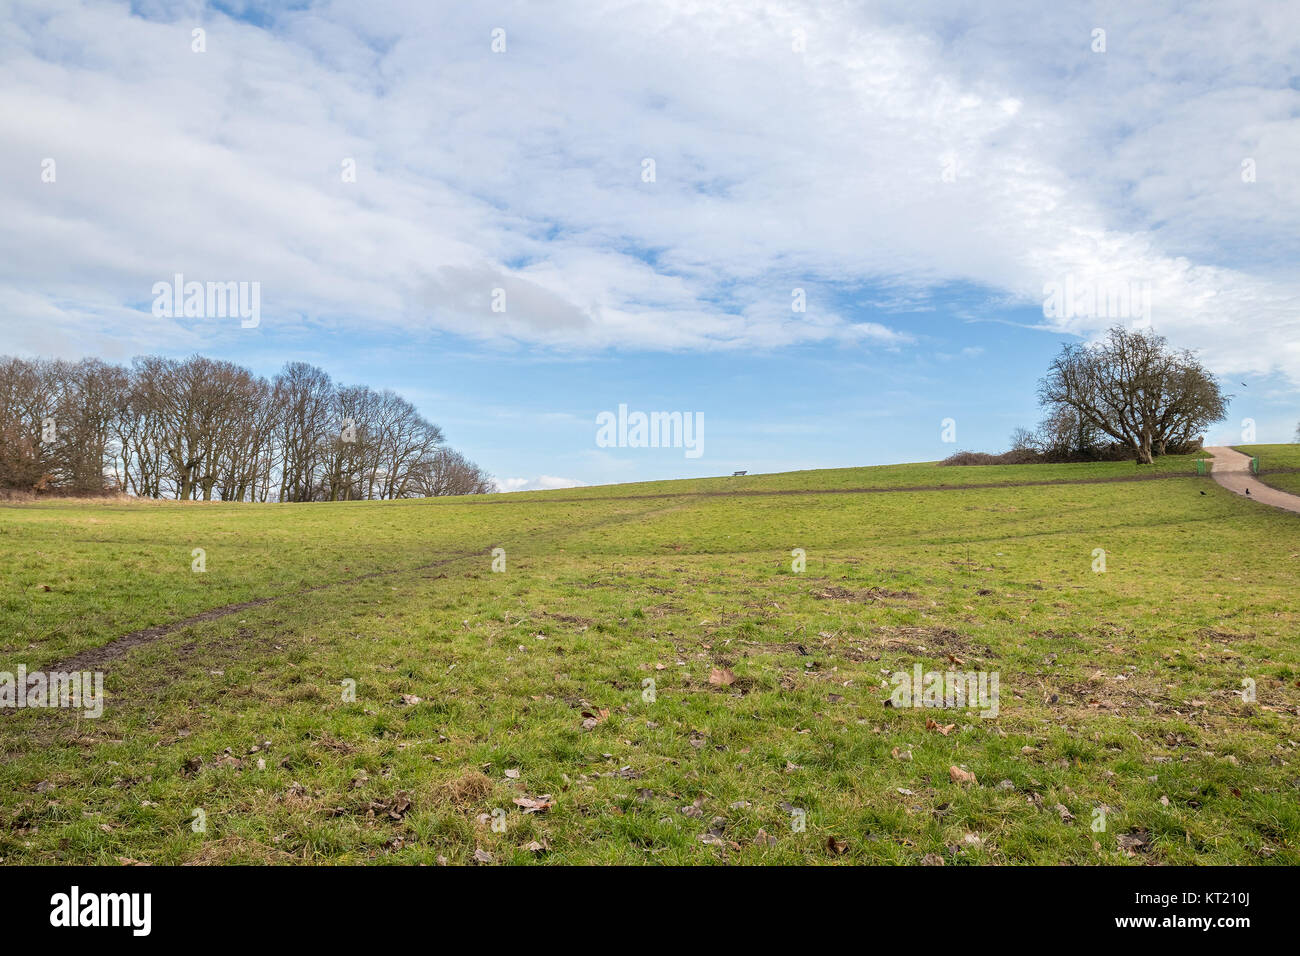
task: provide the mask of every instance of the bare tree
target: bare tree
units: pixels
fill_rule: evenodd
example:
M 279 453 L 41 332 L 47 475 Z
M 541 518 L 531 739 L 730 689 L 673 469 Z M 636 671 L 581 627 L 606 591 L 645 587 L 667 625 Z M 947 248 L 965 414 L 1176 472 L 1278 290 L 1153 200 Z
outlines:
M 9 358 L 0 361 L 0 484 L 8 487 L 29 489 L 40 487 L 51 479 L 51 446 L 42 438 L 49 433 L 44 421 L 54 415 L 57 396 L 50 376 L 41 363 Z
M 1116 326 L 1101 342 L 1089 345 L 1067 344 L 1052 364 L 1046 377 L 1040 383 L 1040 397 L 1050 416 L 1056 416 L 1056 429 L 1068 422 L 1104 433 L 1125 447 L 1140 463 L 1151 463 L 1154 455 L 1166 453 L 1170 446 L 1188 443 L 1208 425 L 1225 417 L 1228 398 L 1191 352 L 1168 350 L 1164 338 L 1145 330 L 1129 330 Z
M 128 377 L 125 370 L 96 359 L 87 359 L 77 363 L 55 363 L 51 367 L 58 380 L 58 397 L 55 412 L 55 466 L 58 485 L 75 494 L 99 494 L 107 488 L 106 469 L 116 452 L 111 446 L 116 434 L 115 426 L 128 391 Z
M 414 478 L 419 494 L 426 497 L 493 493 L 498 489 L 488 473 L 451 449 L 441 448 L 419 468 Z
M 306 363 L 287 363 L 275 380 L 273 400 L 280 409 L 279 436 L 283 456 L 279 497 L 281 501 L 314 501 L 322 488 L 320 471 L 334 402 L 334 389 L 329 375 L 322 370 Z
M 1010 438 L 1010 449 L 1013 451 L 1033 451 L 1037 450 L 1037 436 L 1030 430 L 1023 427 L 1017 427 L 1012 432 Z
M 476 493 L 493 490 L 488 475 L 443 446 L 443 432 L 400 395 L 363 386 L 336 386 L 325 371 L 305 363 L 289 363 L 271 383 L 238 365 L 196 355 L 184 360 L 139 356 L 128 370 L 93 358 L 78 363 L 0 358 L 0 486 L 93 495 L 113 486 L 135 496 L 234 501 L 313 501 Z

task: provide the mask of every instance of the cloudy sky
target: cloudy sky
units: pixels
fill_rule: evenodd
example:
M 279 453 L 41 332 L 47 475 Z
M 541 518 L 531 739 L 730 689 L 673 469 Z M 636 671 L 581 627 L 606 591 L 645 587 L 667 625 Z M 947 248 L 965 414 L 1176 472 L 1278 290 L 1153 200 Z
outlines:
M 314 361 L 342 382 L 395 388 L 442 425 L 452 443 L 512 488 L 933 459 L 950 453 L 940 421 L 955 419 L 957 447 L 1001 450 L 1013 426 L 1035 423 L 1034 384 L 1061 343 L 1090 337 L 1114 322 L 1152 326 L 1179 347 L 1195 348 L 1236 397 L 1217 439 L 1241 442 L 1241 419 L 1254 419 L 1261 442 L 1290 440 L 1300 409 L 1300 16 L 1287 2 L 809 2 L 496 2 L 90 3 L 0 0 L 0 353 L 67 357 L 205 353 L 273 374 L 286 360 Z M 598 447 L 595 416 L 618 407 L 702 414 L 704 451 Z M 153 314 L 155 282 L 260 282 L 260 322 Z M 1131 315 L 1044 313 L 1045 288 L 1132 290 Z

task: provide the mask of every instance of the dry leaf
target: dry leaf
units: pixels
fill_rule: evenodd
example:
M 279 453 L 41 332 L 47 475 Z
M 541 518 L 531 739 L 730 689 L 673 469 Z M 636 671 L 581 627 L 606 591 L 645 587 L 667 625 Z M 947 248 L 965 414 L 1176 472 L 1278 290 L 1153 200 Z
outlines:
M 550 797 L 550 795 L 542 795 L 537 798 L 523 797 L 514 798 L 513 803 L 523 808 L 524 813 L 544 812 L 554 805 L 554 801 Z
M 977 779 L 974 773 L 954 765 L 950 767 L 950 777 L 952 782 L 960 784 L 977 784 Z
M 1135 855 L 1135 851 L 1148 851 L 1150 844 L 1150 837 L 1148 831 L 1138 830 L 1130 833 L 1119 834 L 1116 839 L 1118 847 L 1130 856 Z
M 733 672 L 729 669 L 712 668 L 708 680 L 709 684 L 716 686 L 729 686 L 735 682 L 736 678 Z

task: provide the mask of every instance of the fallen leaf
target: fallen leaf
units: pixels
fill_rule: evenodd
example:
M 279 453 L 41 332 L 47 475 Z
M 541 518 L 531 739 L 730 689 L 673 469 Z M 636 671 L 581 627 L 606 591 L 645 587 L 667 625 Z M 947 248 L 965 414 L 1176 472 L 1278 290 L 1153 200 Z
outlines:
M 1135 851 L 1146 852 L 1150 845 L 1150 837 L 1148 832 L 1144 830 L 1137 830 L 1132 832 L 1117 835 L 1117 846 L 1129 856 L 1135 855 Z
M 978 782 L 974 773 L 954 765 L 950 767 L 950 777 L 952 782 L 960 784 L 977 784 Z
M 547 795 L 542 795 L 537 798 L 521 797 L 514 798 L 513 803 L 523 808 L 524 813 L 544 812 L 555 804 L 548 793 Z
M 729 686 L 735 682 L 736 678 L 733 672 L 729 669 L 712 668 L 708 680 L 709 684 L 716 686 Z

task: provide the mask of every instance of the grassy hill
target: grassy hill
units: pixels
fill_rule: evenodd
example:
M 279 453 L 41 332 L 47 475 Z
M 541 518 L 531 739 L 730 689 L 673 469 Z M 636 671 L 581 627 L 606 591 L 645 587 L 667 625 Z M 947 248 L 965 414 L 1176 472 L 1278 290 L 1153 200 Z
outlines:
M 1165 459 L 1159 480 L 1132 480 L 1132 464 L 944 468 L 930 464 L 704 479 L 434 501 L 293 505 L 44 501 L 0 508 L 0 671 L 71 662 L 106 671 L 109 698 L 100 720 L 63 710 L 0 712 L 0 856 L 7 862 L 474 862 L 593 862 L 1300 863 L 1295 760 L 1300 683 L 1295 584 L 1300 567 L 1300 517 L 1264 509 L 1192 476 L 1191 460 Z M 924 668 L 998 675 L 998 712 L 888 706 L 894 675 Z M 166 628 L 205 611 L 243 603 L 207 620 Z M 153 626 L 122 654 L 114 639 Z M 493 572 L 491 548 L 505 548 L 506 571 Z M 206 572 L 192 572 L 193 549 L 203 548 Z M 806 570 L 792 571 L 794 548 L 806 551 Z M 1242 700 L 1243 680 L 1254 681 L 1257 700 Z
M 1300 444 L 1274 444 L 1270 445 L 1249 445 L 1235 446 L 1241 453 L 1260 457 L 1261 480 L 1273 487 L 1295 494 L 1300 494 Z M 1276 469 L 1296 469 L 1291 472 L 1280 472 Z

